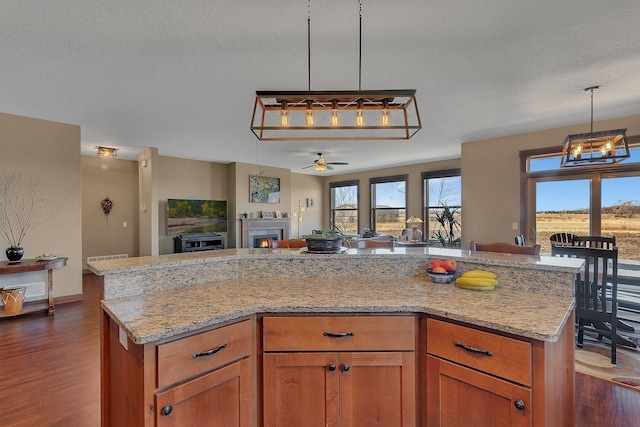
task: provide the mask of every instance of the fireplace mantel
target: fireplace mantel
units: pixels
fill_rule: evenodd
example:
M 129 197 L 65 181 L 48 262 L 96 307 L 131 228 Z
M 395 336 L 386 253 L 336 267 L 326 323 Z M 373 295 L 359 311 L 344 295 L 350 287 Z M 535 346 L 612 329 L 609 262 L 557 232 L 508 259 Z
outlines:
M 250 248 L 252 245 L 252 240 L 254 236 L 268 233 L 277 230 L 282 237 L 282 239 L 289 239 L 290 231 L 290 220 L 287 218 L 276 218 L 272 219 L 266 218 L 241 218 L 242 230 L 242 248 Z

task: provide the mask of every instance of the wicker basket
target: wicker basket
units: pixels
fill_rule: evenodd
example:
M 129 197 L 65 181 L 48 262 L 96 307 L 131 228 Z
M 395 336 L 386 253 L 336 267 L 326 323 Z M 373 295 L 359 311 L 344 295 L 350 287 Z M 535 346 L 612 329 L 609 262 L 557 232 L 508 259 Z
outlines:
M 4 308 L 5 313 L 8 314 L 17 313 L 23 310 L 24 299 L 25 295 L 26 289 L 25 287 L 16 287 L 18 288 L 4 289 L 0 289 L 0 294 Z

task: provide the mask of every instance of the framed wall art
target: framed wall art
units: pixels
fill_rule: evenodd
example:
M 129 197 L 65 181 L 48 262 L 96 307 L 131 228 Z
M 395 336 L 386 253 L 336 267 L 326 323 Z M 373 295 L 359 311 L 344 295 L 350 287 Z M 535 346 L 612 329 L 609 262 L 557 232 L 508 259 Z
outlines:
M 275 177 L 268 177 L 257 175 L 250 175 L 250 203 L 280 203 L 280 179 Z

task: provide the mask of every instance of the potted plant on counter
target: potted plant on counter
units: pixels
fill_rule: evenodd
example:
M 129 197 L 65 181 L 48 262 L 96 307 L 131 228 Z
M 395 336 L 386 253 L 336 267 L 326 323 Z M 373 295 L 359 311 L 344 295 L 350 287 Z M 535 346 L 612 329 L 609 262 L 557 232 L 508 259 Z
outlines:
M 343 246 L 350 247 L 352 246 L 351 238 L 343 233 L 336 225 L 324 228 L 320 232 L 307 235 L 303 235 L 300 239 L 306 240 L 307 245 L 307 249 L 309 252 L 322 253 L 337 253 L 341 250 Z

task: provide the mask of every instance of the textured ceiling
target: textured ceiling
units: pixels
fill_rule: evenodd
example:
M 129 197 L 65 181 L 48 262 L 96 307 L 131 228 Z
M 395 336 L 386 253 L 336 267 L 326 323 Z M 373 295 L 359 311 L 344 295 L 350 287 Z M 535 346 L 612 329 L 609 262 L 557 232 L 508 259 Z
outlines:
M 1 0 L 0 21 L 0 112 L 81 125 L 83 154 L 93 155 L 98 144 L 119 148 L 119 158 L 137 159 L 137 153 L 148 147 L 157 147 L 160 155 L 227 163 L 237 161 L 288 168 L 295 172 L 319 174 L 313 168 L 301 169 L 323 152 L 328 161 L 350 162 L 323 175 L 459 157 L 462 142 L 589 122 L 589 97 L 581 89 L 598 83 L 603 88 L 595 94 L 594 120 L 598 120 L 640 113 L 640 11 L 638 0 L 363 0 L 362 90 L 416 88 L 423 129 L 408 142 L 258 142 L 249 129 L 255 90 L 307 90 L 307 0 L 192 0 L 181 2 L 170 0 Z M 311 0 L 311 90 L 358 89 L 358 0 Z

